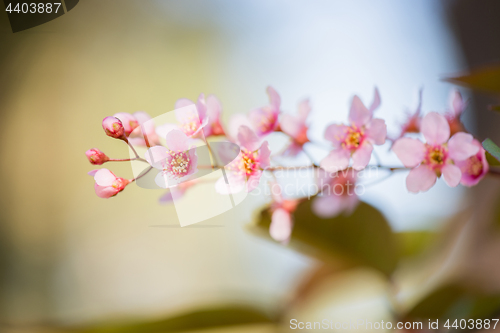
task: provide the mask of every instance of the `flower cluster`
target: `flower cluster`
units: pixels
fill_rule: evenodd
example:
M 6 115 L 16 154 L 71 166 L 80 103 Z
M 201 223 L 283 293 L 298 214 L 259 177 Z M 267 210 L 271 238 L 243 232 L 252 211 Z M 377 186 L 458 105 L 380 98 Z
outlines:
M 318 165 L 305 150 L 307 145 L 325 146 L 320 143 L 311 141 L 309 134 L 311 106 L 309 100 L 299 101 L 297 115 L 283 112 L 281 108 L 281 97 L 273 87 L 267 87 L 269 101 L 267 105 L 253 109 L 246 115 L 233 115 L 225 127 L 222 121 L 222 105 L 215 96 L 200 94 L 196 102 L 186 99 L 179 99 L 175 104 L 176 123 L 161 124 L 157 126 L 149 115 L 141 110 L 132 114 L 121 112 L 103 119 L 102 126 L 107 136 L 124 141 L 129 146 L 135 157 L 124 159 L 112 159 L 96 148 L 87 151 L 86 156 L 91 164 L 96 165 L 119 161 L 139 161 L 149 164 L 148 169 L 136 178 L 128 179 L 117 177 L 107 169 L 94 170 L 88 173 L 94 177 L 96 194 L 102 198 L 109 198 L 123 191 L 125 187 L 154 169 L 158 170 L 155 181 L 160 188 L 178 187 L 177 193 L 181 195 L 197 184 L 196 176 L 200 168 L 213 167 L 198 165 L 197 142 L 201 142 L 209 147 L 208 137 L 223 137 L 240 146 L 239 154 L 224 167 L 226 175 L 215 182 L 215 190 L 222 195 L 243 191 L 252 192 L 257 188 L 263 174 L 267 172 L 275 179 L 269 183 L 272 195 L 270 235 L 279 242 L 288 243 L 292 233 L 294 212 L 300 202 L 305 199 L 283 191 L 275 171 L 302 168 L 312 169 L 317 190 L 311 195 L 315 198 L 312 206 L 314 213 L 320 217 L 329 218 L 342 213 L 349 214 L 357 207 L 359 194 L 356 190 L 361 173 L 369 166 L 392 172 L 396 170 L 409 170 L 405 185 L 409 192 L 415 193 L 428 191 L 441 176 L 450 187 L 459 185 L 474 186 L 487 174 L 489 169 L 484 150 L 479 142 L 467 133 L 460 118 L 467 105 L 458 91 L 452 91 L 449 109 L 442 113 L 430 112 L 424 114 L 421 108 L 421 92 L 418 106 L 414 112 L 408 115 L 394 139 L 388 139 L 386 121 L 373 115 L 382 103 L 379 92 L 376 88 L 371 106 L 367 107 L 357 95 L 353 97 L 346 123 L 327 125 L 323 138 L 331 145 Z M 370 164 L 376 146 L 388 145 L 405 167 Z M 302 167 L 290 167 L 272 164 L 273 157 L 279 155 L 283 158 L 294 159 L 302 153 L 310 159 L 310 164 Z M 272 157 L 268 139 L 273 135 L 287 136 L 288 142 L 282 151 Z M 159 201 L 164 203 L 173 201 L 171 192 L 167 192 Z M 145 149 L 143 158 L 136 152 L 137 146 Z

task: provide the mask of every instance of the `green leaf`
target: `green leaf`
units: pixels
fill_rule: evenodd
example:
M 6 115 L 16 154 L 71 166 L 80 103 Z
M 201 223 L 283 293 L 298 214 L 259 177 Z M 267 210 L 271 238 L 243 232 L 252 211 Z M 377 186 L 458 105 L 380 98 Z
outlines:
M 108 325 L 97 326 L 75 331 L 79 333 L 159 333 L 182 332 L 198 330 L 211 329 L 219 327 L 227 327 L 240 325 L 261 324 L 269 324 L 275 322 L 274 318 L 263 312 L 253 308 L 241 306 L 226 306 L 223 307 L 201 310 L 188 313 L 162 320 L 124 324 Z
M 489 166 L 500 166 L 500 161 L 498 160 L 494 157 L 487 151 L 485 153 L 486 159 L 488 163 Z
M 496 93 L 500 93 L 500 64 L 496 64 L 496 65 L 474 69 L 469 72 L 469 74 L 445 79 L 444 80 L 455 84 L 460 85 L 466 86 L 472 89 L 477 89 Z
M 488 152 L 498 161 L 500 161 L 500 147 L 499 147 L 490 139 L 488 138 L 482 142 L 482 145 L 484 149 Z
M 395 234 L 400 244 L 402 257 L 412 257 L 420 254 L 424 252 L 429 246 L 432 242 L 436 236 L 436 234 L 432 232 L 426 231 L 413 231 L 409 232 L 400 232 Z
M 364 265 L 377 269 L 389 276 L 395 268 L 399 259 L 397 243 L 394 234 L 384 216 L 375 208 L 365 203 L 361 202 L 353 213 L 349 216 L 343 215 L 325 219 L 316 216 L 311 209 L 312 199 L 301 203 L 297 208 L 294 214 L 294 227 L 291 239 L 290 246 L 309 255 L 316 256 L 323 260 L 331 259 L 344 261 L 348 265 Z M 260 230 L 262 235 L 269 237 L 268 232 L 271 221 L 271 214 L 268 208 L 264 208 L 254 224 L 255 229 Z

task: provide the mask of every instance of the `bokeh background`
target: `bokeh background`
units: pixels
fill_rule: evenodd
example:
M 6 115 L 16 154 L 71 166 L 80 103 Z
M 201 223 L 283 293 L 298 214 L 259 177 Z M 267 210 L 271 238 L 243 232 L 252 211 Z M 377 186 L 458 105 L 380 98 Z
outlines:
M 92 178 L 85 174 L 92 169 L 83 153 L 94 146 L 115 157 L 128 155 L 126 146 L 103 135 L 100 119 L 118 112 L 146 111 L 154 117 L 171 110 L 179 97 L 194 99 L 202 92 L 216 94 L 223 103 L 223 119 L 267 103 L 265 88 L 271 84 L 281 95 L 286 112 L 295 112 L 299 99 L 310 97 L 313 108 L 311 136 L 320 142 L 326 123 L 345 120 L 352 94 L 359 94 L 365 103 L 370 103 L 375 85 L 383 96 L 379 116 L 386 119 L 391 133 L 396 133 L 405 111 L 416 108 L 418 89 L 423 88 L 423 111 L 445 110 L 452 85 L 440 79 L 500 59 L 499 1 L 412 1 L 387 0 L 325 1 L 237 1 L 83 0 L 70 13 L 38 27 L 12 34 L 6 14 L 0 14 L 0 152 L 1 185 L 0 200 L 0 326 L 13 331 L 34 331 L 53 324 L 79 325 L 121 318 L 153 318 L 178 313 L 196 306 L 242 302 L 271 310 L 292 299 L 294 289 L 318 264 L 317 260 L 250 234 L 246 229 L 254 211 L 266 198 L 249 197 L 234 210 L 188 228 L 179 228 L 174 206 L 159 206 L 158 199 L 162 192 L 132 186 L 115 198 L 105 200 L 95 197 Z M 494 179 L 471 190 L 447 188 L 442 182 L 427 193 L 416 196 L 406 193 L 403 173 L 368 189 L 363 199 L 383 211 L 394 231 L 446 231 L 450 239 L 471 234 L 471 241 L 451 241 L 465 272 L 473 271 L 468 262 L 478 263 L 477 244 L 483 243 L 488 218 L 479 213 L 492 208 L 498 182 Z M 301 311 L 311 317 L 330 316 L 376 318 L 391 317 L 381 293 L 387 287 L 377 274 L 363 269 L 341 275 Z M 485 107 L 499 98 L 460 90 L 472 102 L 464 118 L 466 127 L 480 138 L 500 139 L 497 129 L 500 119 Z M 494 255 L 499 252 L 493 243 L 481 266 L 473 268 L 490 279 L 492 291 L 498 289 Z M 451 225 L 450 219 L 467 208 L 475 218 Z M 112 164 L 114 173 L 131 178 L 130 164 Z M 434 264 L 433 270 L 447 270 L 444 261 Z M 266 331 L 265 324 L 248 332 Z M 312 151 L 319 159 L 322 151 Z M 421 283 L 417 278 L 408 285 Z

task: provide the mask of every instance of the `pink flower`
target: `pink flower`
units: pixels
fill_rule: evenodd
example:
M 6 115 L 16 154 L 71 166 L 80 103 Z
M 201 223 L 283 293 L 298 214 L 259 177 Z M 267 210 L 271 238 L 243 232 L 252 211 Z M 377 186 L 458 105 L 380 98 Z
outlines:
M 155 179 L 156 184 L 162 188 L 166 188 L 177 185 L 187 180 L 189 176 L 197 172 L 197 157 L 194 145 L 189 148 L 189 139 L 186 134 L 179 130 L 172 130 L 167 134 L 166 139 L 167 148 L 160 146 L 156 146 L 149 148 L 145 154 L 145 158 L 152 167 L 160 170 Z
M 223 133 L 220 122 L 221 104 L 215 96 L 209 95 L 206 101 L 203 93 L 199 95 L 195 108 L 182 109 L 195 103 L 190 100 L 185 98 L 177 100 L 175 104 L 175 113 L 179 124 L 178 128 L 184 132 L 188 137 L 194 137 L 202 130 L 205 135 L 218 135 Z M 171 130 L 173 124 L 167 124 L 159 127 L 161 135 Z
M 351 156 L 353 160 L 352 167 L 357 170 L 364 169 L 369 162 L 374 145 L 381 145 L 385 143 L 387 132 L 385 121 L 381 119 L 373 119 L 372 116 L 374 110 L 380 105 L 379 91 L 375 90 L 375 98 L 370 109 L 367 109 L 361 101 L 358 96 L 354 96 L 349 115 L 349 121 L 351 125 L 339 125 L 335 124 L 328 126 L 325 132 L 325 138 L 333 144 L 334 150 L 326 157 L 322 160 L 320 164 L 322 168 L 329 172 L 334 172 L 348 168 Z
M 457 90 L 453 90 L 450 95 L 449 110 L 445 113 L 445 117 L 448 122 L 450 129 L 450 136 L 458 132 L 464 131 L 464 127 L 460 119 L 461 116 L 467 105 L 467 104 L 463 99 L 459 91 Z
M 146 112 L 142 111 L 138 111 L 133 114 L 133 116 L 137 121 L 139 125 L 132 131 L 129 138 L 129 142 L 133 145 L 140 146 L 145 146 L 149 147 L 154 146 L 160 144 L 158 136 L 155 129 L 155 125 L 150 116 Z
M 119 119 L 122 123 L 124 128 L 125 134 L 127 137 L 131 134 L 133 130 L 139 126 L 139 124 L 136 118 L 132 115 L 128 113 L 122 112 L 120 113 L 115 113 L 114 117 Z
M 92 148 L 94 149 L 87 150 L 86 153 L 85 153 L 89 161 L 92 165 L 101 165 L 109 160 L 109 157 L 107 156 L 97 148 Z
M 239 129 L 238 140 L 241 150 L 238 156 L 224 168 L 228 171 L 227 178 L 228 176 L 229 186 L 225 181 L 224 177 L 220 178 L 216 183 L 216 191 L 221 194 L 237 193 L 243 190 L 246 182 L 246 191 L 250 192 L 258 186 L 263 170 L 270 166 L 270 152 L 267 141 L 261 143 L 255 133 L 248 126 L 241 126 Z
M 272 218 L 269 231 L 272 238 L 277 241 L 284 243 L 288 243 L 290 239 L 293 227 L 293 219 L 292 214 L 295 210 L 299 202 L 298 200 L 286 200 L 283 198 L 281 188 L 277 182 L 271 182 L 270 184 L 271 194 L 274 202 L 271 204 Z
M 286 148 L 285 154 L 289 154 L 293 156 L 297 154 L 302 150 L 302 146 L 309 141 L 307 134 L 308 129 L 308 125 L 306 123 L 307 118 L 311 110 L 308 100 L 303 100 L 299 105 L 298 115 L 294 116 L 289 114 L 283 114 L 281 120 L 280 125 L 283 132 L 291 137 L 293 141 L 287 149 Z
M 419 91 L 418 105 L 416 109 L 413 113 L 407 113 L 407 118 L 405 122 L 401 127 L 401 132 L 399 136 L 396 138 L 398 139 L 402 137 L 407 133 L 420 133 L 420 128 L 422 117 L 421 113 L 422 99 L 422 90 Z
M 357 171 L 350 168 L 334 173 L 329 173 L 321 169 L 318 172 L 318 183 L 321 193 L 314 201 L 312 205 L 313 212 L 318 216 L 324 218 L 328 218 L 336 216 L 343 212 L 347 214 L 351 214 L 357 206 L 359 202 L 355 189 L 357 177 Z
M 222 107 L 220 102 L 215 95 L 208 95 L 205 102 L 206 106 L 207 125 L 203 129 L 205 137 L 223 135 L 225 135 L 225 132 L 221 124 L 221 119 L 220 119 L 222 111 Z
M 478 153 L 479 149 L 473 142 L 472 135 L 462 132 L 458 132 L 450 138 L 450 127 L 444 116 L 434 112 L 426 114 L 422 121 L 421 132 L 428 143 L 422 143 L 419 139 L 405 138 L 398 139 L 394 144 L 392 148 L 405 167 L 412 168 L 406 179 L 406 184 L 409 191 L 415 193 L 424 192 L 431 188 L 435 183 L 438 177 L 442 175 L 445 181 L 450 187 L 454 187 L 458 185 L 462 176 L 462 171 L 455 163 L 463 161 Z
M 255 131 L 258 136 L 263 136 L 268 134 L 276 130 L 279 130 L 279 125 L 278 118 L 280 111 L 281 99 L 278 93 L 270 85 L 267 89 L 268 97 L 269 95 L 270 104 L 266 106 L 256 109 L 252 110 L 249 114 L 249 119 L 251 126 Z
M 96 193 L 98 197 L 103 198 L 109 198 L 114 196 L 120 192 L 130 183 L 129 180 L 120 177 L 116 177 L 112 172 L 107 169 L 100 169 L 96 170 L 91 170 L 88 174 L 94 177 L 95 183 L 94 188 Z
M 123 139 L 124 137 L 125 132 L 124 127 L 122 123 L 118 118 L 112 117 L 108 117 L 104 118 L 102 122 L 102 126 L 108 136 L 119 139 Z
M 489 171 L 489 167 L 488 163 L 486 159 L 485 152 L 481 144 L 478 140 L 474 139 L 472 143 L 479 148 L 479 151 L 474 155 L 465 160 L 459 161 L 455 161 L 455 164 L 461 169 L 462 175 L 460 183 L 465 186 L 473 186 L 477 184 Z

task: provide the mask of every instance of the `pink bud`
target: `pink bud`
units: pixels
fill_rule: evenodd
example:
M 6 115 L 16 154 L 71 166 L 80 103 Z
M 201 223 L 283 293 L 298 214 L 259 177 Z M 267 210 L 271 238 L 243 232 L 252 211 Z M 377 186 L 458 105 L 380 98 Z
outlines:
M 108 136 L 119 139 L 123 139 L 125 131 L 122 122 L 117 118 L 109 116 L 103 119 L 102 126 Z
M 85 153 L 90 163 L 94 165 L 101 165 L 109 160 L 108 156 L 107 156 L 97 148 L 92 148 L 94 149 L 90 149 Z
M 123 126 L 125 133 L 127 137 L 131 134 L 133 130 L 139 126 L 139 124 L 136 118 L 132 115 L 128 113 L 122 112 L 121 113 L 117 113 L 113 116 L 119 119 L 121 122 Z

